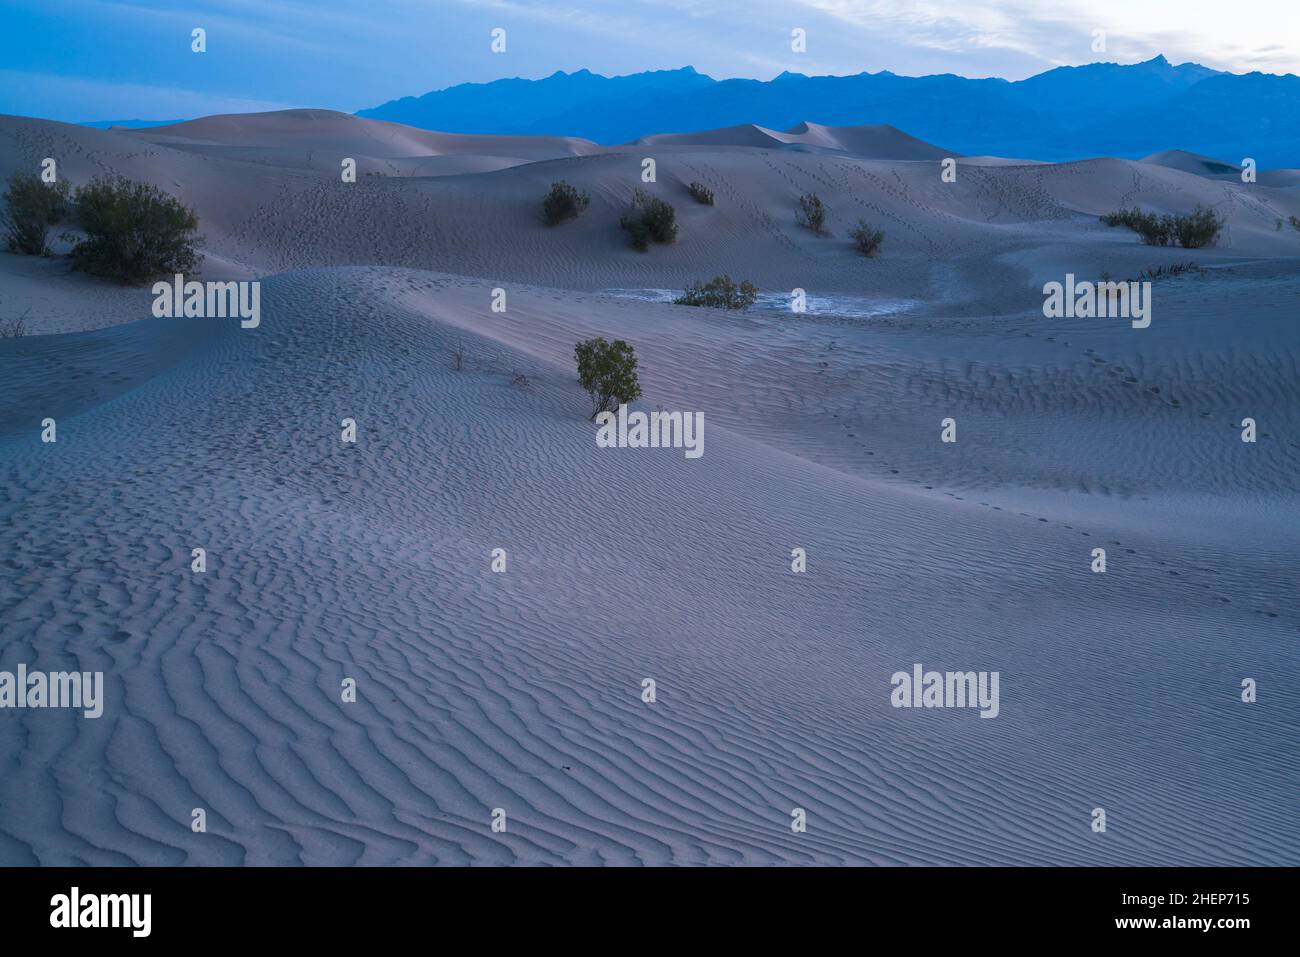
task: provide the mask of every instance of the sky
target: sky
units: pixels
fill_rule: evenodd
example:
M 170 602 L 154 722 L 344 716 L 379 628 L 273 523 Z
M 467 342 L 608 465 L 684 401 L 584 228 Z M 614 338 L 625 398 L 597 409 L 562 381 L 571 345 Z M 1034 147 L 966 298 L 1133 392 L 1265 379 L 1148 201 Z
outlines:
M 1134 63 L 1162 54 L 1175 64 L 1190 60 L 1232 72 L 1300 73 L 1300 0 L 983 0 L 433 0 L 42 0 L 0 0 L 0 112 L 68 121 L 188 118 L 216 113 L 307 107 L 352 111 L 454 85 L 517 76 L 536 78 L 584 68 L 608 75 L 691 66 L 712 76 L 768 79 L 785 70 L 809 74 L 852 74 L 885 70 L 907 75 L 939 73 L 1021 79 L 1054 67 L 1099 61 Z M 190 50 L 195 27 L 206 30 L 207 52 Z M 791 32 L 797 28 L 806 34 L 806 52 L 791 51 Z M 492 30 L 505 29 L 505 52 L 492 52 Z M 1095 31 L 1105 31 L 1105 51 L 1095 51 Z

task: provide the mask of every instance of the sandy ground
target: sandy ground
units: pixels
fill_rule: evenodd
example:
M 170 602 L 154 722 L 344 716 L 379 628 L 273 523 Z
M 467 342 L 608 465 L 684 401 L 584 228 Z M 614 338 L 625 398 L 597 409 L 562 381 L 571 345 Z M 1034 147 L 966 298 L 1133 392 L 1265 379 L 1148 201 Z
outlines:
M 1300 232 L 1275 225 L 1300 212 L 1292 171 L 1270 171 L 1252 186 L 1198 168 L 1191 154 L 1061 164 L 959 158 L 957 182 L 940 182 L 940 151 L 889 128 L 718 131 L 609 149 L 576 140 L 449 136 L 311 110 L 118 132 L 0 117 L 0 177 L 53 156 L 72 183 L 109 172 L 151 181 L 195 206 L 206 236 L 204 278 L 261 279 L 263 322 L 150 318 L 151 293 L 71 274 L 64 260 L 0 255 L 0 319 L 26 314 L 30 335 L 0 342 L 0 666 L 104 671 L 105 716 L 93 721 L 65 711 L 0 710 L 0 864 L 595 863 L 1296 864 L 1297 735 L 1300 412 Z M 637 407 L 704 411 L 707 451 L 598 449 L 573 367 L 573 343 L 597 333 L 635 344 L 645 395 Z M 1150 329 L 1113 319 L 1044 319 L 1041 284 L 1192 262 L 1202 270 L 1155 281 Z M 638 300 L 606 291 L 676 289 L 718 273 L 839 303 L 887 304 L 866 318 L 838 311 L 725 313 Z M 890 707 L 890 675 L 912 667 L 1000 672 L 1000 715 Z M 1210 203 L 1229 224 L 1214 250 L 1151 249 L 1096 217 L 1121 205 L 1184 212 Z M 678 207 L 679 242 L 641 254 L 627 248 L 616 221 L 640 186 Z M 554 229 L 539 220 L 540 196 L 561 177 L 592 195 L 585 215 Z M 793 222 L 796 197 L 812 190 L 831 207 L 831 237 L 816 237 Z M 866 261 L 846 239 L 859 217 L 886 230 L 883 255 Z M 697 179 L 715 190 L 717 206 L 695 205 L 684 188 Z M 208 549 L 209 571 L 190 573 L 192 547 Z M 337 175 L 346 155 L 364 172 L 353 185 Z M 359 423 L 356 445 L 338 441 L 343 417 Z M 656 158 L 658 183 L 640 183 L 642 157 Z M 44 417 L 58 419 L 58 443 L 39 442 Z M 808 572 L 790 572 L 791 548 L 807 548 Z M 1258 420 L 1258 443 L 1240 442 L 1244 416 Z M 1089 571 L 1094 547 L 1108 550 L 1107 574 Z M 807 809 L 807 833 L 790 830 L 792 808 Z M 207 833 L 190 831 L 192 808 L 207 810 Z M 491 572 L 491 549 L 507 549 L 507 572 Z M 1259 701 L 1240 702 L 1245 677 L 1258 681 Z M 957 420 L 958 442 L 939 441 L 945 417 Z M 1107 833 L 1089 829 L 1094 807 L 1106 808 Z M 339 700 L 344 678 L 357 680 L 358 701 Z M 656 680 L 658 701 L 641 701 L 642 679 Z M 492 808 L 507 811 L 506 832 L 491 831 Z M 507 290 L 507 312 L 490 311 L 495 288 Z

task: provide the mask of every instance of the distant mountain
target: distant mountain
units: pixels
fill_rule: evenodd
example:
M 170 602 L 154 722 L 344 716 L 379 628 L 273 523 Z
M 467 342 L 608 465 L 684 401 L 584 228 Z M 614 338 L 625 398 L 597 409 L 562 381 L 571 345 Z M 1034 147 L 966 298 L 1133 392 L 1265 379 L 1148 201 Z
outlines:
M 175 124 L 183 121 L 178 119 L 159 120 L 122 119 L 118 120 L 88 121 L 76 124 L 83 127 L 98 129 L 109 129 L 115 127 L 134 129 L 150 128 Z
M 485 84 L 464 84 L 416 97 L 408 97 L 388 102 L 374 109 L 357 111 L 358 117 L 384 119 L 422 128 L 467 133 L 500 133 L 517 131 L 531 134 L 538 125 L 546 125 L 547 118 L 572 112 L 579 115 L 593 104 L 601 104 L 602 111 L 615 114 L 643 97 L 680 96 L 715 85 L 716 81 L 687 67 L 678 70 L 649 72 L 608 78 L 583 69 L 571 74 L 559 71 L 541 80 L 505 79 Z M 430 126 L 426 121 L 435 117 L 443 126 Z
M 1235 165 L 1249 155 L 1262 167 L 1300 166 L 1300 76 L 1222 73 L 1191 62 L 1175 66 L 1160 56 L 1136 65 L 1100 63 L 1054 69 L 1021 81 L 964 78 L 949 74 L 908 78 L 887 72 L 839 76 L 810 76 L 786 72 L 769 81 L 738 79 L 717 81 L 690 68 L 607 77 L 585 71 L 556 73 L 541 80 L 512 79 L 459 86 L 386 103 L 357 115 L 450 132 L 577 136 L 608 144 L 629 142 L 655 134 L 695 132 L 750 124 L 781 131 L 805 121 L 826 126 L 890 125 L 967 155 L 994 154 L 1055 161 L 1105 155 L 1138 158 L 1161 150 L 1180 149 L 1220 158 Z

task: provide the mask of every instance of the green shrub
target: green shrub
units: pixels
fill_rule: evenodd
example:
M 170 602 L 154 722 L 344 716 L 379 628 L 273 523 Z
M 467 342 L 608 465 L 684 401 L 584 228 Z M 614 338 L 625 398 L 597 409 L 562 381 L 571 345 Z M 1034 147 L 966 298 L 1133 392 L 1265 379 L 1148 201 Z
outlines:
M 665 244 L 674 242 L 678 233 L 675 221 L 675 209 L 665 201 L 637 189 L 633 195 L 631 209 L 620 218 L 620 225 L 629 235 L 631 245 L 639 251 L 646 251 L 652 241 Z
M 796 214 L 796 220 L 799 225 L 809 229 L 818 235 L 825 235 L 827 231 L 825 226 L 828 213 L 828 209 L 816 194 L 807 194 L 800 197 L 799 202 L 799 209 Z
M 1122 209 L 1102 216 L 1101 221 L 1109 227 L 1125 226 L 1137 232 L 1144 243 L 1148 245 L 1159 246 L 1169 245 L 1173 239 L 1171 229 L 1172 217 L 1162 217 L 1155 213 L 1145 212 L 1135 207 L 1131 209 Z
M 577 362 L 579 382 L 591 397 L 593 406 L 592 421 L 601 412 L 616 409 L 618 405 L 632 402 L 642 394 L 636 372 L 637 362 L 633 347 L 622 339 L 611 343 L 601 337 L 578 342 L 575 346 L 575 357 Z
M 643 252 L 648 250 L 650 244 L 649 231 L 639 215 L 630 213 L 624 215 L 620 220 L 620 226 L 628 233 L 630 245 L 638 251 Z
M 858 225 L 850 231 L 850 235 L 857 249 L 867 257 L 874 257 L 879 251 L 883 244 L 884 234 L 882 230 L 875 229 L 864 220 L 859 220 Z
M 15 320 L 0 320 L 0 339 L 13 338 L 19 338 L 26 335 L 26 312 Z
M 71 253 L 74 268 L 126 283 L 138 283 L 161 274 L 189 272 L 197 265 L 200 239 L 197 235 L 198 219 L 194 212 L 175 198 L 151 185 L 116 177 L 95 179 L 75 193 L 75 219 L 87 236 L 76 244 Z
M 734 310 L 744 310 L 753 305 L 756 300 L 758 290 L 754 284 L 746 279 L 737 287 L 726 274 L 714 278 L 706 283 L 694 282 L 688 285 L 682 296 L 673 300 L 675 304 Z
M 555 181 L 543 201 L 543 215 L 546 223 L 553 226 L 578 216 L 588 207 L 590 200 L 589 195 L 581 192 L 565 181 Z
M 51 184 L 44 183 L 38 175 L 18 173 L 11 177 L 4 196 L 5 206 L 0 213 L 0 223 L 5 229 L 9 251 L 31 255 L 49 255 L 48 236 L 50 228 L 62 221 L 69 211 L 68 185 L 64 180 Z
M 1178 277 L 1186 273 L 1200 275 L 1205 272 L 1201 267 L 1191 262 L 1164 264 L 1146 269 L 1139 273 L 1137 281 L 1157 281 L 1162 279 Z
M 1109 227 L 1125 226 L 1136 229 L 1136 224 L 1142 217 L 1155 214 L 1147 214 L 1135 207 L 1131 209 L 1119 209 L 1103 215 L 1099 218 L 1103 224 Z
M 691 182 L 688 187 L 688 191 L 692 197 L 702 204 L 711 206 L 715 205 L 715 201 L 713 192 L 703 184 L 698 182 Z
M 1191 214 L 1162 216 L 1137 209 L 1122 209 L 1102 216 L 1101 221 L 1109 226 L 1126 226 L 1136 231 L 1145 244 L 1155 246 L 1179 245 L 1185 248 L 1199 248 L 1214 244 L 1223 225 L 1222 219 L 1210 208 L 1198 205 Z
M 1202 248 L 1214 244 L 1224 223 L 1214 210 L 1199 204 L 1191 214 L 1168 217 L 1170 221 L 1169 228 L 1172 237 L 1180 247 L 1191 249 Z

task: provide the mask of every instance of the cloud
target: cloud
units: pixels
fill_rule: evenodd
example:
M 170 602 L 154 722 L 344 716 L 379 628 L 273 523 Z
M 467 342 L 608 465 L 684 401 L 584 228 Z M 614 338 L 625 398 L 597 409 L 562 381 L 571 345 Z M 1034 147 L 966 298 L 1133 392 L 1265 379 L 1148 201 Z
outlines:
M 784 70 L 810 74 L 853 74 L 886 69 L 900 74 L 951 73 L 1019 79 L 1053 67 L 1104 60 L 1132 63 L 1163 53 L 1175 63 L 1191 60 L 1231 71 L 1300 72 L 1300 45 L 1284 43 L 1300 33 L 1300 1 L 1254 0 L 1248 11 L 1213 0 L 908 0 L 364 0 L 196 0 L 182 7 L 162 0 L 71 0 L 55 5 L 39 0 L 0 0 L 17 10 L 10 33 L 0 36 L 0 60 L 14 80 L 0 90 L 0 104 L 9 111 L 74 119 L 120 116 L 192 116 L 207 112 L 303 105 L 350 110 L 461 83 L 588 68 L 609 75 L 692 65 L 713 77 L 769 78 Z M 193 26 L 207 27 L 210 53 L 197 61 L 190 56 L 188 36 Z M 489 53 L 489 30 L 499 25 L 508 28 L 508 55 Z M 807 29 L 808 51 L 799 55 L 790 50 L 790 30 Z M 1106 30 L 1106 51 L 1093 51 L 1093 30 Z
M 1262 59 L 1292 73 L 1300 69 L 1300 47 L 1281 50 L 1272 41 L 1279 36 L 1300 36 L 1300 5 L 1293 0 L 1254 0 L 1247 11 L 1215 0 L 1060 0 L 1048 5 L 1038 0 L 962 0 L 958 4 L 933 0 L 797 0 L 805 10 L 829 17 L 868 36 L 886 38 L 904 49 L 937 49 L 960 56 L 1005 49 L 1047 67 L 1106 59 L 1141 60 L 1163 53 L 1173 62 L 1192 60 L 1220 69 L 1241 70 Z M 1092 49 L 1093 30 L 1106 32 L 1107 50 L 1100 55 Z

